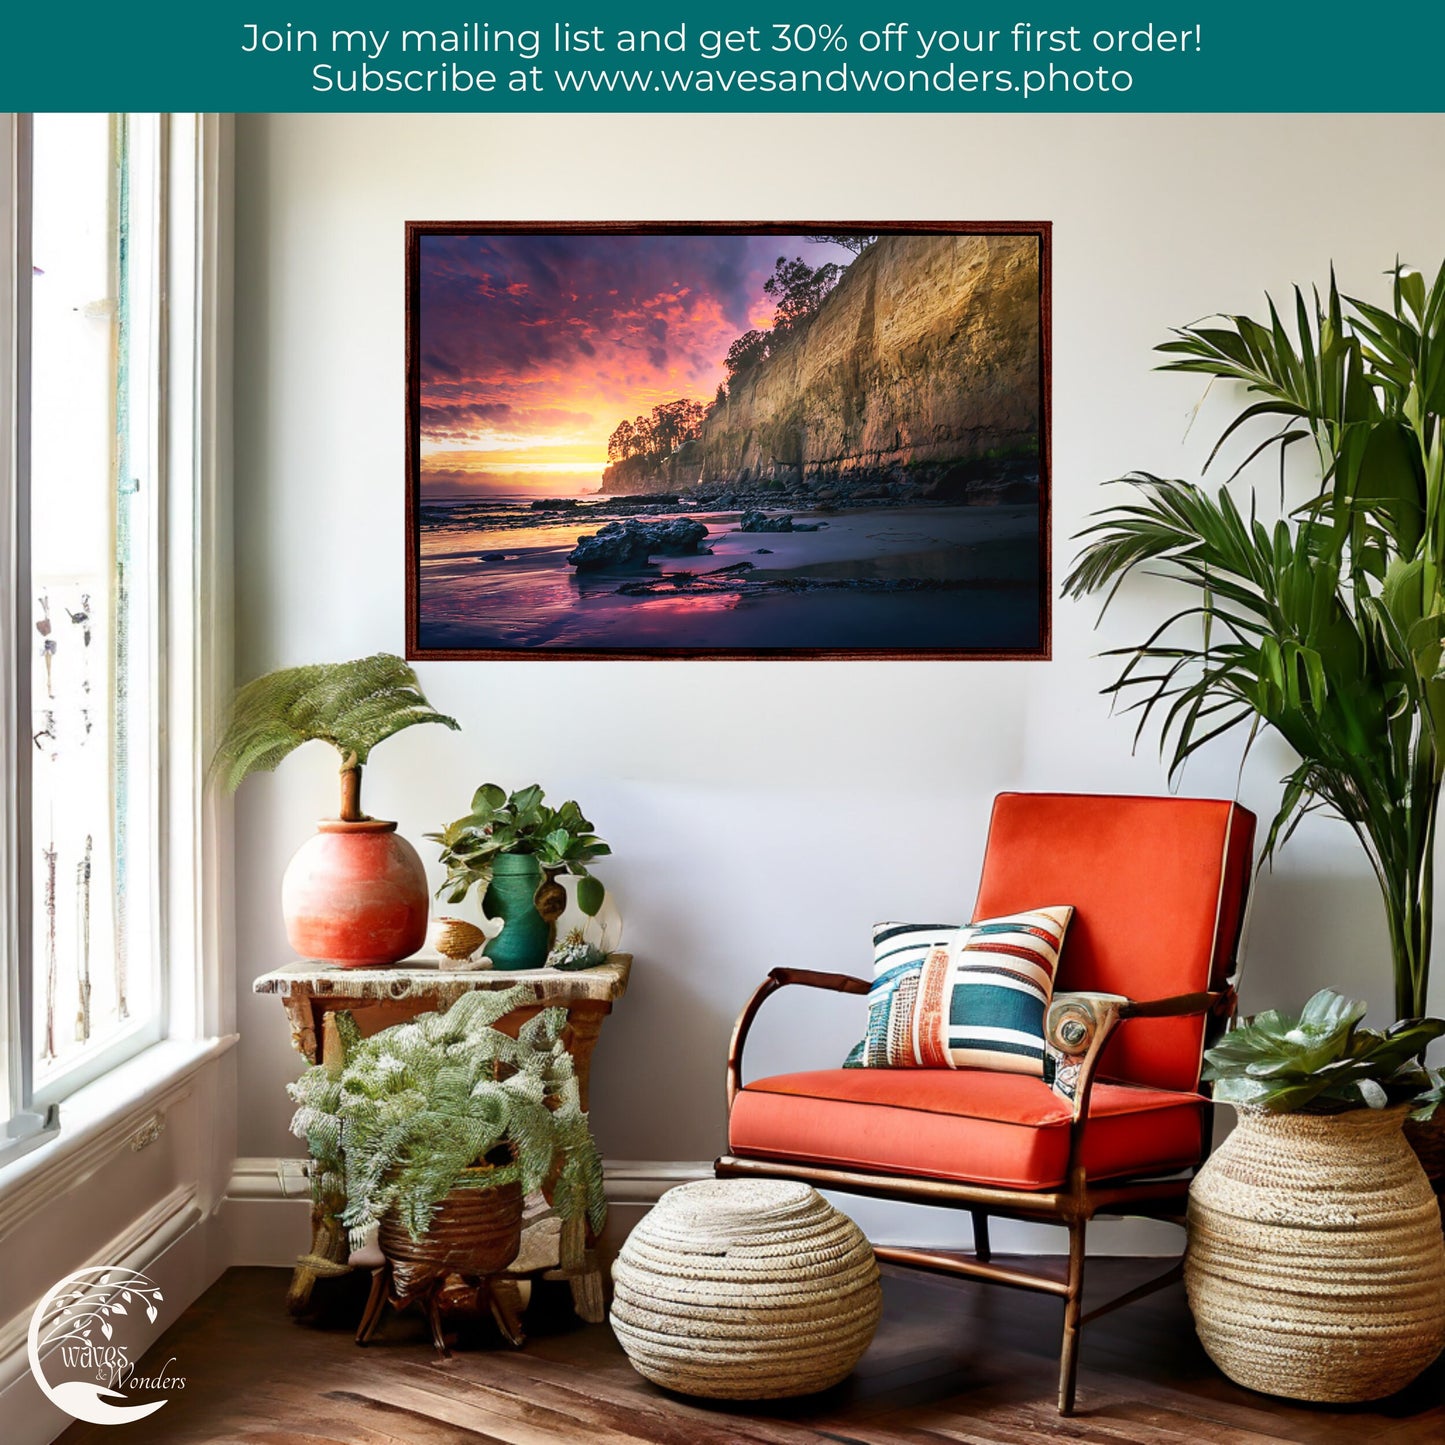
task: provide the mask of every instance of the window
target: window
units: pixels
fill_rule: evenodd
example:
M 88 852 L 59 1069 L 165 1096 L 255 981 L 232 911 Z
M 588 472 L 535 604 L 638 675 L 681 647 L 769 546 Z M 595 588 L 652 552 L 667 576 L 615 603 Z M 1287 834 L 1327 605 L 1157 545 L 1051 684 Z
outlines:
M 157 164 L 158 116 L 86 115 L 37 115 L 31 122 L 28 519 L 30 642 L 30 1050 L 35 1098 L 53 1097 L 77 1071 L 119 1048 L 127 1053 L 159 1037 L 162 997 L 154 935 L 157 912 L 155 719 L 157 464 L 155 451 L 158 308 Z
M 216 829 L 199 784 L 214 690 L 225 661 L 218 628 L 213 539 L 217 481 L 221 131 L 214 117 L 98 114 L 0 117 L 0 197 L 7 221 L 0 245 L 7 304 L 0 312 L 0 537 L 7 563 L 0 617 L 6 809 L 0 836 L 0 908 L 7 981 L 0 1007 L 0 1115 L 16 1148 L 57 1127 L 54 1104 L 169 1033 L 195 1037 L 208 1030 L 199 981 L 207 942 L 206 835 Z

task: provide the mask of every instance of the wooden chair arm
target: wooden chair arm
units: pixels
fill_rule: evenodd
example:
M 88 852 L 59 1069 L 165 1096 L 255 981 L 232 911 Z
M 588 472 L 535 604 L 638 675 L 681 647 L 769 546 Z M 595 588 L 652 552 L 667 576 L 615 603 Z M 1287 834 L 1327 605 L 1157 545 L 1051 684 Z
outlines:
M 1136 1018 L 1180 1017 L 1212 1012 L 1231 1013 L 1236 999 L 1232 987 L 1218 992 L 1200 992 L 1147 1001 L 1128 1001 L 1120 1006 L 1120 1019 Z
M 779 967 L 772 970 L 747 1002 L 736 1021 L 729 1045 L 727 1064 L 727 1106 L 730 1114 L 736 1095 L 741 1088 L 741 1066 L 745 1044 L 753 1022 L 763 1003 L 774 993 L 785 986 L 797 985 L 850 994 L 867 994 L 872 986 L 869 981 L 848 975 L 789 967 Z
M 1133 1018 L 1184 1017 L 1213 1012 L 1227 1015 L 1233 1012 L 1235 997 L 1232 987 L 1218 992 L 1205 991 L 1151 1000 L 1140 1001 L 1085 994 L 1060 994 L 1052 1001 L 1046 1016 L 1046 1033 L 1049 1043 L 1066 1055 L 1081 1056 L 1073 1103 L 1075 1135 L 1087 1116 L 1090 1097 L 1100 1057 L 1115 1028 Z

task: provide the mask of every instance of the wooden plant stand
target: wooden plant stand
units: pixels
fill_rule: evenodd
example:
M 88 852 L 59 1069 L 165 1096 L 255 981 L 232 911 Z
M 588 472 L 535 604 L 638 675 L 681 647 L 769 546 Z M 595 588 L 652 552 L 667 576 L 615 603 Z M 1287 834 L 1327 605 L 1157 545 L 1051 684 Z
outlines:
M 252 991 L 280 997 L 290 1023 L 293 1045 L 307 1062 L 341 1066 L 345 1054 L 334 1015 L 349 1011 L 363 1037 L 426 1012 L 446 1010 L 465 993 L 527 986 L 535 1001 L 504 1016 L 495 1026 L 511 1036 L 546 1007 L 564 1007 L 569 1015 L 562 1042 L 572 1056 L 583 1109 L 588 1107 L 591 1057 L 604 1019 L 627 989 L 632 955 L 618 953 L 590 970 L 454 970 L 424 958 L 386 967 L 347 968 L 314 961 L 295 961 L 256 978 Z M 288 1309 L 297 1316 L 308 1309 L 316 1279 L 349 1273 L 347 1235 L 339 1220 L 345 1199 L 312 1200 L 312 1250 L 298 1261 L 288 1294 Z M 604 1319 L 602 1280 L 592 1242 L 586 1240 L 581 1269 L 565 1270 L 559 1266 L 520 1270 L 517 1277 L 567 1278 L 578 1316 L 596 1324 Z M 579 1218 L 562 1227 L 583 1228 Z M 521 1259 L 528 1254 L 525 1236 Z

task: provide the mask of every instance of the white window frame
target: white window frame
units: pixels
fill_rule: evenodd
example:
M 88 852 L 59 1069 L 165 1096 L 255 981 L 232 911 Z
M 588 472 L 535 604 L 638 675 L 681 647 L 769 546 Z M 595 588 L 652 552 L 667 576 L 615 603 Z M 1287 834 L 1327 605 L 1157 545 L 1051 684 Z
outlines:
M 162 990 L 155 1020 L 34 1089 L 30 989 L 34 975 L 24 740 L 28 735 L 28 560 L 25 554 L 28 439 L 29 123 L 25 116 L 0 115 L 0 489 L 0 786 L 7 801 L 0 818 L 0 1173 L 16 1155 L 48 1144 L 63 1148 L 68 1099 L 74 1096 L 87 1122 L 105 1111 L 104 1076 L 123 1063 L 129 1080 L 152 1071 L 160 1082 L 231 1032 L 234 1015 L 229 918 L 230 810 L 206 785 L 206 766 L 230 685 L 232 629 L 229 484 L 230 420 L 232 124 L 226 115 L 162 115 L 157 192 L 160 308 L 154 429 L 159 577 L 155 603 L 159 649 L 152 697 L 158 767 L 153 801 L 159 886 L 156 948 Z

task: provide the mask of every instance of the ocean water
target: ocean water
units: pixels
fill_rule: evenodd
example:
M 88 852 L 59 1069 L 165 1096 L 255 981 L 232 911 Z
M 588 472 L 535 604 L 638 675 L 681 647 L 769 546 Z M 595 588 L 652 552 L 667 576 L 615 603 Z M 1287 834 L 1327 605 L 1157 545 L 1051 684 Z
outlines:
M 820 524 L 815 532 L 747 534 L 736 531 L 740 512 L 683 509 L 646 514 L 646 521 L 686 515 L 707 525 L 709 555 L 655 558 L 648 567 L 579 574 L 565 559 L 580 538 L 633 511 L 594 494 L 567 513 L 534 512 L 530 498 L 505 497 L 419 504 L 418 619 L 422 649 L 561 653 L 582 651 L 691 653 L 718 649 L 787 654 L 790 650 L 1025 651 L 1038 648 L 1041 627 L 1039 509 L 1036 505 L 872 507 L 818 514 L 793 511 L 796 522 Z M 688 581 L 747 563 L 739 580 Z

